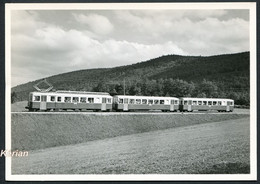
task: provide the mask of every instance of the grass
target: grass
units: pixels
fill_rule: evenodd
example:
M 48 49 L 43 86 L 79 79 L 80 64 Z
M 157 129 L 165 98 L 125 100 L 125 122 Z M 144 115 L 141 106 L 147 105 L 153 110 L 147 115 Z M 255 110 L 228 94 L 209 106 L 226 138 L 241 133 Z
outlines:
M 28 157 L 12 158 L 12 173 L 15 174 L 213 174 L 233 174 L 242 173 L 246 174 L 250 172 L 249 166 L 250 160 L 250 148 L 249 117 L 246 118 L 188 126 L 135 134 L 86 142 L 81 144 L 71 145 L 32 151 L 30 151 Z
M 143 114 L 131 115 L 127 114 L 121 115 L 113 114 L 115 115 L 87 114 L 24 114 L 14 113 L 11 117 L 11 132 L 12 138 L 11 142 L 12 146 L 12 150 L 33 150 L 80 143 L 96 140 L 120 136 L 166 129 L 177 127 L 228 120 L 246 117 L 250 115 L 244 114 L 165 114 Z

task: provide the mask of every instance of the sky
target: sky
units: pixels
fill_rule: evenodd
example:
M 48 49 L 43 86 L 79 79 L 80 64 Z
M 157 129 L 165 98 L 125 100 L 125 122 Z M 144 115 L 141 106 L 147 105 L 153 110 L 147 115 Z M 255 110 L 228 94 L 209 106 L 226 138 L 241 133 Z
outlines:
M 206 56 L 242 52 L 249 51 L 249 10 L 244 9 L 238 10 L 212 9 L 214 10 L 12 10 L 11 15 L 11 75 L 12 87 L 17 85 L 58 74 L 78 70 L 96 68 L 112 67 L 126 65 L 144 61 L 164 55 L 174 54 L 181 55 Z

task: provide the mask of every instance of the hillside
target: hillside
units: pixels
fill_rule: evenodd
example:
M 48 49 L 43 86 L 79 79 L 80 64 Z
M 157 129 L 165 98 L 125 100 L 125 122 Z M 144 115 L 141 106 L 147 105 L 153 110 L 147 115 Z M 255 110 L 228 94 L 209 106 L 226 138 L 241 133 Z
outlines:
M 135 64 L 113 68 L 91 69 L 81 70 L 57 75 L 46 78 L 48 82 L 52 84 L 56 90 L 72 90 L 95 91 L 105 91 L 114 94 L 123 94 L 123 82 L 125 78 L 126 88 L 126 94 L 137 95 L 160 95 L 183 96 L 228 97 L 236 100 L 238 104 L 249 105 L 249 52 L 205 57 L 199 56 L 187 56 L 171 55 L 163 56 Z M 27 100 L 29 91 L 36 91 L 32 86 L 41 80 L 39 80 L 20 85 L 12 88 L 13 97 L 13 101 L 22 101 Z

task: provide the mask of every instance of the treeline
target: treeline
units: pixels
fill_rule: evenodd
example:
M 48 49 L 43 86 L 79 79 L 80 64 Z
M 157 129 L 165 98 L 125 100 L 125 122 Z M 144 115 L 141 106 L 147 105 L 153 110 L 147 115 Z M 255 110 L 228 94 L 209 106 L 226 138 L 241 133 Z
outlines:
M 93 91 L 100 92 L 107 92 L 113 95 L 133 95 L 156 96 L 162 96 L 185 97 L 192 97 L 213 98 L 230 98 L 235 100 L 235 105 L 244 105 L 248 106 L 250 104 L 249 97 L 249 89 L 245 89 L 239 90 L 231 88 L 224 88 L 217 85 L 217 83 L 204 79 L 200 82 L 196 83 L 192 82 L 188 82 L 180 79 L 174 79 L 171 78 L 167 79 L 150 80 L 146 79 L 143 81 L 129 81 L 124 84 L 124 82 L 116 84 L 107 84 L 101 81 L 93 89 Z

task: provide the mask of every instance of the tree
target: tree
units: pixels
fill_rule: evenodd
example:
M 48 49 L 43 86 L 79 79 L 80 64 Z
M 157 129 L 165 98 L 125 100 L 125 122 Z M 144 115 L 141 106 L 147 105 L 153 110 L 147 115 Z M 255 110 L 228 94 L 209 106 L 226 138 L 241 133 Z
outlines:
M 12 104 L 17 101 L 17 96 L 16 92 L 13 91 L 11 94 L 11 102 Z

